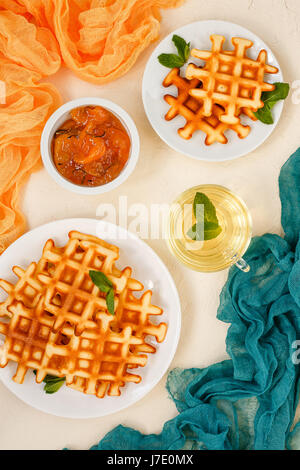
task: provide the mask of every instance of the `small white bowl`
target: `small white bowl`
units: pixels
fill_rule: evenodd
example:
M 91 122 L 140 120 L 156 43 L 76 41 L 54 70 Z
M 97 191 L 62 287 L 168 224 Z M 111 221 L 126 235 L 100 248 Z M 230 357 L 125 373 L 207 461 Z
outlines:
M 125 110 L 116 104 L 109 100 L 95 97 L 87 97 L 70 101 L 64 104 L 51 115 L 44 128 L 41 139 L 41 154 L 44 166 L 53 179 L 64 188 L 77 193 L 87 195 L 94 195 L 104 193 L 114 189 L 124 182 L 130 175 L 133 171 L 138 160 L 140 148 L 140 141 L 138 132 L 135 123 Z M 70 116 L 70 111 L 75 108 L 84 106 L 101 106 L 114 114 L 121 122 L 127 131 L 131 141 L 131 148 L 128 160 L 120 175 L 112 181 L 103 185 L 93 187 L 89 187 L 77 185 L 64 178 L 57 170 L 53 161 L 51 146 L 53 137 L 55 133 L 60 127 Z

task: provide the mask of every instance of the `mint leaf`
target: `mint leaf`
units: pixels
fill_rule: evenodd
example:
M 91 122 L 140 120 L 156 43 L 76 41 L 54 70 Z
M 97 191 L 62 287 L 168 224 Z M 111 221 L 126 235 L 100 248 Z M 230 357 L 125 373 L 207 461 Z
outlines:
M 112 283 L 105 274 L 99 271 L 95 271 L 91 270 L 89 272 L 90 277 L 93 282 L 102 292 L 107 293 L 109 289 L 113 287 Z
M 208 222 L 204 223 L 204 231 L 201 223 L 194 224 L 192 228 L 187 232 L 188 237 L 192 239 L 194 241 L 206 241 L 211 240 L 215 238 L 222 232 L 222 228 L 217 224 L 211 223 L 212 222 Z
M 283 83 L 277 82 L 273 84 L 275 85 L 275 89 L 269 92 L 262 93 L 262 100 L 264 103 L 264 107 L 259 109 L 254 113 L 257 118 L 262 122 L 269 125 L 274 123 L 274 121 L 272 113 L 272 109 L 278 101 L 286 99 L 289 93 L 290 87 L 288 83 Z
M 179 68 L 183 66 L 184 65 L 184 61 L 182 58 L 175 54 L 162 54 L 158 56 L 158 59 L 161 65 L 162 65 L 169 68 Z
M 214 239 L 222 232 L 222 229 L 220 225 L 216 226 L 213 224 L 210 225 L 212 226 L 205 228 L 204 233 L 204 240 L 206 241 Z
M 190 43 L 187 43 L 184 39 L 177 35 L 173 35 L 172 40 L 178 51 L 178 55 L 174 54 L 168 54 L 164 53 L 159 55 L 158 59 L 161 65 L 170 68 L 181 68 L 185 63 L 188 59 L 190 54 Z
M 114 315 L 115 314 L 114 309 L 114 291 L 112 288 L 108 293 L 106 297 L 106 301 L 108 310 L 110 314 Z
M 272 125 L 274 123 L 274 119 L 271 111 L 275 103 L 274 104 L 270 106 L 270 105 L 268 102 L 264 107 L 260 109 L 256 112 L 254 112 L 255 116 L 263 123 L 268 125 Z
M 184 62 L 185 63 L 189 57 L 190 53 L 190 43 L 187 43 L 184 39 L 177 35 L 173 35 L 173 36 L 172 40 L 176 47 L 178 52 L 179 57 L 181 57 Z
M 188 230 L 187 235 L 188 237 L 194 241 L 203 241 L 203 237 L 201 236 L 198 224 L 195 224 Z
M 193 204 L 193 208 L 194 214 L 197 220 L 197 206 L 199 206 L 203 205 L 204 207 L 204 221 L 215 223 L 217 226 L 218 224 L 218 219 L 216 214 L 216 210 L 210 199 L 203 193 L 197 192 L 195 196 Z
M 114 315 L 114 291 L 112 282 L 111 282 L 105 274 L 99 271 L 94 271 L 90 270 L 89 273 L 91 279 L 94 284 L 98 287 L 101 292 L 106 293 L 106 303 L 108 310 L 110 314 Z
M 264 101 L 264 103 L 271 102 L 277 102 L 277 101 L 286 99 L 289 93 L 290 87 L 288 83 L 286 83 L 276 82 L 275 84 L 274 82 L 275 88 L 273 91 L 267 92 L 263 92 L 262 95 L 262 101 Z
M 55 377 L 52 379 L 47 381 L 44 387 L 44 392 L 45 390 L 46 394 L 53 394 L 57 392 L 64 384 L 66 379 L 64 378 L 55 378 Z
M 64 377 L 58 377 L 54 376 L 47 374 L 49 375 L 46 375 L 43 381 L 45 383 L 44 390 L 47 394 L 51 394 L 55 393 L 64 385 L 66 378 Z M 37 372 L 38 371 L 34 370 L 33 372 L 36 376 Z
M 204 241 L 211 240 L 215 238 L 222 232 L 222 228 L 220 227 L 215 208 L 213 204 L 209 198 L 203 193 L 197 192 L 194 199 L 193 206 L 193 211 L 196 218 L 196 222 L 193 226 L 187 233 L 188 237 L 195 241 Z M 204 211 L 199 213 L 198 207 L 201 205 L 205 206 L 204 207 Z

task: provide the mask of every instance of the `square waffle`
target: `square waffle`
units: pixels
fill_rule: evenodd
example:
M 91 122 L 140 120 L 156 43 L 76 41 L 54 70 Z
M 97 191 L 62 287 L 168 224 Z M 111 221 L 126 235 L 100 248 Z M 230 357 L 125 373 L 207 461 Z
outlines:
M 0 302 L 0 317 L 11 316 L 11 314 L 8 307 L 15 302 L 21 301 L 26 306 L 31 308 L 36 307 L 45 290 L 45 288 L 38 278 L 39 273 L 49 275 L 53 274 L 54 265 L 43 257 L 37 263 L 31 263 L 26 270 L 25 270 L 18 266 L 14 266 L 12 270 L 18 278 L 17 282 L 13 284 L 3 279 L 0 279 L 0 287 L 8 294 L 4 302 Z M 61 248 L 54 247 L 54 251 L 58 254 L 61 253 Z
M 42 285 L 38 280 L 36 276 L 37 270 L 37 264 L 32 262 L 26 270 L 16 266 L 13 267 L 13 271 L 18 278 L 18 280 L 15 285 L 5 280 L 0 279 L 0 286 L 8 295 L 4 302 L 0 303 L 0 317 L 11 316 L 11 313 L 8 308 L 15 301 L 22 301 L 26 307 L 36 307 L 42 292 L 44 289 Z
M 190 91 L 197 89 L 201 89 L 201 82 L 197 79 L 193 79 L 189 80 L 180 76 L 180 70 L 174 67 L 169 73 L 162 84 L 166 87 L 173 85 L 177 87 L 177 97 L 170 95 L 165 95 L 164 99 L 171 106 L 165 117 L 166 120 L 171 120 L 180 115 L 186 119 L 186 123 L 184 127 L 179 129 L 178 132 L 181 137 L 187 140 L 191 138 L 196 130 L 200 130 L 206 134 L 205 144 L 210 145 L 216 142 L 225 144 L 229 141 L 224 133 L 230 129 L 236 132 L 240 138 L 244 138 L 248 136 L 250 132 L 250 127 L 242 125 L 240 122 L 232 125 L 221 122 L 220 118 L 224 114 L 224 110 L 221 106 L 213 105 L 211 117 L 207 117 L 203 116 L 203 109 L 201 102 L 190 96 Z
M 193 64 L 189 64 L 186 71 L 186 78 L 190 80 L 195 79 L 201 80 L 202 88 L 197 87 L 189 91 L 190 95 L 200 101 L 203 115 L 208 117 L 212 115 L 214 104 L 221 105 L 224 109 L 224 113 L 220 116 L 220 120 L 225 123 L 232 125 L 240 122 L 239 113 L 241 108 L 248 108 L 249 110 L 256 111 L 265 105 L 260 98 L 264 91 L 271 91 L 275 89 L 274 85 L 264 82 L 264 76 L 266 73 L 273 74 L 278 72 L 277 68 L 267 64 L 267 51 L 261 50 L 256 61 L 251 59 L 247 55 L 247 50 L 253 46 L 253 42 L 249 40 L 240 38 L 232 38 L 232 43 L 234 47 L 234 51 L 224 51 L 223 46 L 225 41 L 225 37 L 220 35 L 211 35 L 212 47 L 212 51 L 205 51 L 196 49 L 192 49 L 191 54 L 194 57 L 205 61 L 205 67 L 199 67 Z
M 138 383 L 142 380 L 139 375 L 128 373 L 126 369 L 146 366 L 147 360 L 147 356 L 132 350 L 143 342 L 142 340 L 132 335 L 132 331 L 130 327 L 126 327 L 119 333 L 113 332 L 110 328 L 109 322 L 106 315 L 102 315 L 103 322 L 98 322 L 97 328 L 87 329 L 79 336 L 73 335 L 67 347 L 69 360 L 68 368 L 65 372 L 67 385 L 76 390 L 89 394 L 95 395 L 99 398 L 103 398 L 106 393 L 110 396 L 119 396 L 121 393 L 119 389 L 129 382 Z
M 112 323 L 112 327 L 117 329 L 121 328 L 130 327 L 132 330 L 135 336 L 143 340 L 142 343 L 134 347 L 135 351 L 150 353 L 156 353 L 156 348 L 147 342 L 146 338 L 151 336 L 155 338 L 157 342 L 161 343 L 165 338 L 167 331 L 167 325 L 164 323 L 154 324 L 151 320 L 151 316 L 158 316 L 163 313 L 162 309 L 151 304 L 152 291 L 146 291 L 139 300 L 134 296 L 129 288 L 127 288 L 121 293 L 119 303 L 115 314 L 115 318 Z
M 131 268 L 126 268 L 121 272 L 113 265 L 118 257 L 118 249 L 94 237 L 89 237 L 71 231 L 69 240 L 65 248 L 58 254 L 52 240 L 48 240 L 43 251 L 43 259 L 48 261 L 54 266 L 52 274 L 41 274 L 37 277 L 41 283 L 46 286 L 45 297 L 45 306 L 48 311 L 55 316 L 54 330 L 58 331 L 66 320 L 75 326 L 75 333 L 79 335 L 87 327 L 92 327 L 98 312 L 107 312 L 105 296 L 93 283 L 89 275 L 89 270 L 98 270 L 106 274 L 114 286 L 115 294 L 115 308 L 118 308 L 119 296 L 126 286 L 132 290 L 142 290 L 144 285 L 131 278 Z
M 11 316 L 10 323 L 0 322 L 0 333 L 5 335 L 5 340 L 4 345 L 0 347 L 0 367 L 5 367 L 10 360 L 18 364 L 13 380 L 18 383 L 23 383 L 26 374 L 29 369 L 35 369 L 38 371 L 37 376 L 37 381 L 41 382 L 48 373 L 57 376 L 63 376 L 62 369 L 65 365 L 65 359 L 63 355 L 59 354 L 52 354 L 56 345 L 62 345 L 64 337 L 61 332 L 57 333 L 53 333 L 53 325 L 54 319 L 45 313 L 43 307 L 43 299 L 40 300 L 36 308 L 26 308 L 22 302 L 16 302 L 9 306 Z
M 112 332 L 110 328 L 111 319 L 107 315 L 103 315 L 96 327 L 90 330 L 86 329 L 81 336 L 74 335 L 74 328 L 66 324 L 59 333 L 53 333 L 53 317 L 45 315 L 42 302 L 40 301 L 37 308 L 27 308 L 20 302 L 9 307 L 12 317 L 10 323 L 0 322 L 0 333 L 6 336 L 4 345 L 0 349 L 0 366 L 5 367 L 10 360 L 18 364 L 13 380 L 18 383 L 23 383 L 28 370 L 33 368 L 37 371 L 36 380 L 39 384 L 49 374 L 60 377 L 66 377 L 66 384 L 74 389 L 103 398 L 106 393 L 111 396 L 120 396 L 120 389 L 128 382 L 140 383 L 141 379 L 139 375 L 128 373 L 127 368 L 134 368 L 146 365 L 147 356 L 132 352 L 132 348 L 142 343 L 142 339 L 132 336 L 132 329 L 128 326 L 119 334 Z

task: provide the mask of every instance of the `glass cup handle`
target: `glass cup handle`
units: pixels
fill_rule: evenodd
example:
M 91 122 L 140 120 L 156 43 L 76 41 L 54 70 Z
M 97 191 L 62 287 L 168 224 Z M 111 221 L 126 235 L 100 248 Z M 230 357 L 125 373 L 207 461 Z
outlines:
M 240 258 L 235 264 L 236 267 L 242 271 L 246 273 L 248 273 L 250 270 L 251 269 L 247 262 L 242 258 Z

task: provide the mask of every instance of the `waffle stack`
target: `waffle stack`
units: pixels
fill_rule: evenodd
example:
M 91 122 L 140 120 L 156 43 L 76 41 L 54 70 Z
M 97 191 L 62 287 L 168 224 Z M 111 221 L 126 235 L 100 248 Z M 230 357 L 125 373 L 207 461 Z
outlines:
M 66 384 L 73 389 L 102 398 L 106 395 L 120 396 L 122 387 L 128 382 L 140 383 L 142 377 L 127 371 L 147 364 L 147 353 L 156 353 L 156 348 L 147 342 L 147 336 L 153 336 L 159 343 L 164 340 L 167 330 L 166 323 L 153 324 L 149 316 L 162 314 L 162 309 L 151 304 L 152 291 L 147 291 L 138 299 L 134 293 L 143 290 L 143 285 L 131 277 L 132 269 L 127 267 L 121 272 L 115 265 L 119 255 L 119 249 L 95 237 L 72 231 L 69 235 L 69 240 L 65 247 L 56 247 L 53 240 L 48 240 L 44 248 L 42 257 L 38 263 L 33 263 L 25 270 L 19 267 L 12 268 L 18 279 L 15 285 L 0 279 L 0 287 L 7 292 L 7 298 L 0 305 L 0 333 L 5 336 L 5 343 L 0 349 L 0 366 L 4 367 L 11 361 L 18 363 L 13 380 L 22 384 L 29 369 L 36 369 L 36 382 L 41 383 L 47 374 L 66 378 Z M 104 294 L 93 283 L 89 275 L 90 270 L 102 271 L 114 285 L 115 301 L 115 316 L 108 312 Z

